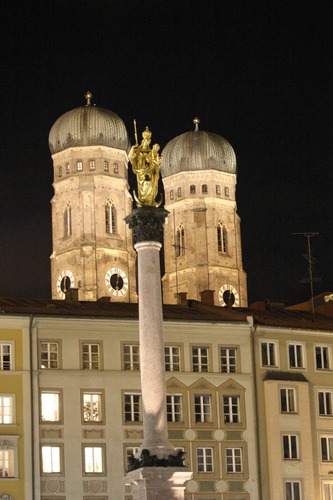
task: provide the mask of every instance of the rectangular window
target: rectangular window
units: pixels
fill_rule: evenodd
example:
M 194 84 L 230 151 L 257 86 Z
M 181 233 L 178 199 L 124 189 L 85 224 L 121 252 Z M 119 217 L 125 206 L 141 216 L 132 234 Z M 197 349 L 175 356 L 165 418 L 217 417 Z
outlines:
M 213 448 L 209 447 L 197 447 L 196 449 L 197 471 L 199 473 L 210 473 L 214 472 L 213 455 Z
M 139 345 L 130 345 L 126 344 L 122 346 L 124 347 L 123 348 L 124 370 L 136 371 L 140 369 Z
M 236 423 L 240 422 L 239 406 L 239 402 L 240 400 L 239 396 L 223 396 L 224 419 L 225 424 L 226 423 Z
M 165 359 L 165 371 L 180 371 L 180 347 L 178 346 L 166 346 L 164 347 Z
M 237 371 L 237 349 L 233 347 L 221 347 L 220 350 L 220 354 L 221 372 L 224 373 L 236 373 Z
M 280 402 L 281 412 L 284 413 L 295 413 L 296 411 L 296 390 L 293 388 L 281 388 L 280 391 Z
M 70 165 L 68 164 L 66 164 L 66 174 L 69 174 L 70 172 Z
M 287 460 L 292 460 L 299 459 L 298 440 L 298 436 L 296 435 L 291 435 L 287 434 L 282 436 L 283 442 L 283 458 Z
M 130 471 L 133 463 L 133 458 L 139 451 L 139 447 L 132 446 L 130 447 L 126 447 L 125 452 L 125 471 Z
M 42 453 L 42 473 L 61 473 L 61 447 L 57 445 L 43 445 L 41 449 Z
M 318 393 L 319 416 L 333 416 L 333 392 L 331 391 L 321 391 Z
M 240 448 L 226 448 L 225 453 L 226 451 L 226 467 L 227 473 L 242 473 L 242 449 Z
M 115 175 L 116 174 L 120 173 L 119 172 L 119 167 L 117 163 L 114 163 L 113 167 Z
M 329 347 L 327 346 L 315 346 L 316 370 L 329 370 L 330 368 L 330 362 Z
M 90 423 L 103 422 L 104 418 L 102 392 L 82 392 L 82 405 L 83 423 Z
M 11 370 L 13 369 L 12 364 L 12 345 L 8 343 L 0 343 L 0 370 Z
M 296 368 L 301 369 L 305 368 L 304 352 L 304 348 L 303 344 L 289 344 L 288 346 L 289 362 L 289 367 L 292 368 Z
M 296 480 L 289 480 L 285 482 L 285 499 L 288 500 L 302 500 L 301 493 L 301 485 L 300 481 Z
M 323 491 L 324 495 L 323 500 L 333 500 L 333 481 L 325 481 L 323 484 Z
M 209 362 L 208 355 L 209 351 L 208 347 L 204 347 L 192 346 L 192 364 L 193 372 L 208 372 L 209 366 Z
M 82 369 L 93 370 L 98 370 L 101 368 L 100 363 L 100 344 L 96 343 L 81 343 L 82 357 Z
M 94 171 L 95 169 L 95 160 L 90 160 L 89 163 L 89 169 L 90 171 Z
M 41 409 L 40 407 L 41 414 L 41 422 L 60 422 L 60 391 L 41 391 Z
M 265 367 L 274 367 L 278 366 L 277 359 L 277 354 L 276 350 L 277 350 L 276 342 L 262 341 L 261 342 L 261 356 L 262 366 Z
M 141 398 L 141 394 L 124 394 L 124 410 L 125 422 L 142 422 L 142 411 Z
M 77 171 L 82 171 L 83 169 L 83 163 L 82 161 L 78 161 L 77 164 Z
M 182 395 L 172 394 L 174 395 L 167 395 L 166 397 L 167 419 L 168 422 L 181 422 L 183 421 L 182 410 Z
M 15 477 L 14 456 L 14 450 L 0 448 L 0 478 L 6 478 Z
M 321 437 L 321 458 L 323 462 L 332 462 L 333 460 L 333 437 Z
M 194 398 L 195 420 L 196 423 L 211 422 L 212 422 L 212 408 L 211 395 L 195 395 Z
M 105 474 L 104 465 L 104 453 L 103 446 L 88 446 L 84 445 L 84 472 L 87 474 Z
M 59 369 L 59 342 L 40 342 L 40 368 L 47 369 Z
M 104 161 L 104 170 L 105 172 L 109 172 L 109 165 L 108 161 Z
M 0 395 L 0 424 L 11 424 L 15 423 L 15 419 L 14 418 L 15 412 L 14 407 L 15 399 L 14 395 L 11 395 L 4 394 Z

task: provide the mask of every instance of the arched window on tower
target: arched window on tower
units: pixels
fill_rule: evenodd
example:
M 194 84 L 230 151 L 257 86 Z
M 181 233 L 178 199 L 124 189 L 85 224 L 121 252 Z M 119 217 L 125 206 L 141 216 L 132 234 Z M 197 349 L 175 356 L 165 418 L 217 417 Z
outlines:
M 227 244 L 227 231 L 223 222 L 221 221 L 220 220 L 217 226 L 217 240 L 218 252 L 226 253 L 228 251 Z
M 208 192 L 208 188 L 207 184 L 203 184 L 202 187 L 202 194 L 207 194 Z
M 64 237 L 68 237 L 72 236 L 72 208 L 70 204 L 71 203 L 68 203 L 64 212 Z
M 110 199 L 108 199 L 105 205 L 105 227 L 106 233 L 111 234 L 115 234 L 117 231 L 117 227 L 116 208 L 114 202 Z
M 176 232 L 176 240 L 175 245 L 176 255 L 177 257 L 186 255 L 185 254 L 185 230 L 182 224 L 180 224 L 177 229 Z
M 192 195 L 196 193 L 196 186 L 194 185 L 190 185 L 190 194 Z

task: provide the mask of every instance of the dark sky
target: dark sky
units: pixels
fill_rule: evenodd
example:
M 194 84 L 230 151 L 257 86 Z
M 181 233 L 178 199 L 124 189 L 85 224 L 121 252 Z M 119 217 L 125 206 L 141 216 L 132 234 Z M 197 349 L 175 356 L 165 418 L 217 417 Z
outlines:
M 332 194 L 333 142 L 332 62 L 333 0 L 268 0 L 264 1 L 234 0 L 35 0 L 30 2 L 3 0 L 1 4 L 1 72 L 0 295 L 10 297 L 50 297 L 50 284 L 52 165 L 48 144 L 49 130 L 57 118 L 67 111 L 85 103 L 83 95 L 89 89 L 96 105 L 111 109 L 120 115 L 132 136 L 133 117 L 137 120 L 139 130 L 148 124 L 153 133 L 153 140 L 164 146 L 174 137 L 193 128 L 192 118 L 199 115 L 202 129 L 217 133 L 227 138 L 235 150 L 238 166 L 237 202 L 241 218 L 244 268 L 248 274 L 249 301 L 271 298 L 285 299 L 294 303 L 309 297 L 309 285 L 299 284 L 307 274 L 307 264 L 303 256 L 308 246 L 304 236 L 293 236 L 293 232 L 318 232 L 319 236 L 311 239 L 317 263 L 316 274 L 323 280 L 315 286 L 315 292 L 333 290 L 332 250 L 333 246 L 332 224 L 333 220 Z

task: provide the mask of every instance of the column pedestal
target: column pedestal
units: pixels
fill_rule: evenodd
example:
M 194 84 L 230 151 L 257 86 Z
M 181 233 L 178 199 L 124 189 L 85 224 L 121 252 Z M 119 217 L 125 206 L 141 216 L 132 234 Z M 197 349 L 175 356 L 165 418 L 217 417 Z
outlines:
M 125 484 L 130 485 L 132 495 L 135 500 L 184 500 L 185 482 L 192 478 L 192 473 L 184 469 L 177 468 L 151 467 L 145 467 L 128 473 L 125 479 Z

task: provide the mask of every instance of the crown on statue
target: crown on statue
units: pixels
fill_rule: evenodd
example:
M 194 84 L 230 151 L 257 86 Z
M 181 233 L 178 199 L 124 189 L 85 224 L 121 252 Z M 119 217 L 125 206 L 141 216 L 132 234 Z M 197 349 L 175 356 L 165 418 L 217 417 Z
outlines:
M 151 130 L 150 132 L 148 127 L 147 125 L 145 131 L 143 131 L 142 135 L 143 139 L 148 140 L 150 140 L 152 135 L 152 134 Z

